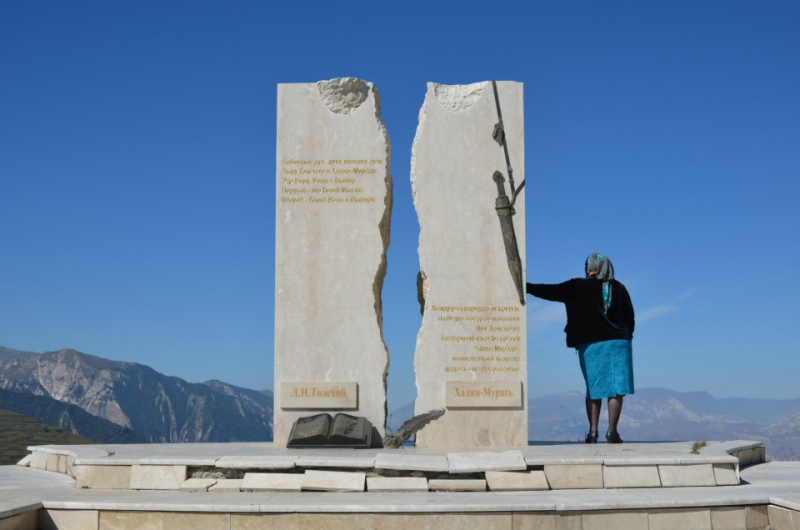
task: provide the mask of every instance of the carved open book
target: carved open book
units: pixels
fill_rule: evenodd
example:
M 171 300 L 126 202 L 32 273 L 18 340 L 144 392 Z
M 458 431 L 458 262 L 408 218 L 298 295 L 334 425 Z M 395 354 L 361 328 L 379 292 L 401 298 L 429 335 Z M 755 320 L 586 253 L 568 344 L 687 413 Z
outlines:
M 344 413 L 339 413 L 334 416 L 326 413 L 298 419 L 294 424 L 291 431 L 287 447 L 370 447 L 373 426 L 370 421 L 363 417 L 352 416 Z

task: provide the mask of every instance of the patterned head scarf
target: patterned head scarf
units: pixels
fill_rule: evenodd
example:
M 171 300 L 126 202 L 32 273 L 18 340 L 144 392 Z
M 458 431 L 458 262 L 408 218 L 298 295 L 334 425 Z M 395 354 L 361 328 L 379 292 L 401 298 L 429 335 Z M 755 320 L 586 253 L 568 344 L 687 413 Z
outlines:
M 603 254 L 593 253 L 587 259 L 585 263 L 585 271 L 587 275 L 592 271 L 596 272 L 596 277 L 603 282 L 603 297 L 604 311 L 606 314 L 612 302 L 612 286 L 609 280 L 614 280 L 614 268 L 609 258 Z

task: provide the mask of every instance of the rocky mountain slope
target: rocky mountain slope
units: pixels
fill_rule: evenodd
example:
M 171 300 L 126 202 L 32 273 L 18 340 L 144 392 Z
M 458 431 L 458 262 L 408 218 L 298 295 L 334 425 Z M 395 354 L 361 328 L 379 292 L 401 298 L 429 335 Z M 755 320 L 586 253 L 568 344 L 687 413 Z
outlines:
M 0 410 L 21 414 L 45 424 L 58 427 L 68 432 L 94 441 L 98 443 L 143 443 L 147 441 L 133 430 L 116 424 L 88 413 L 78 406 L 62 402 L 49 397 L 16 392 L 0 389 Z
M 272 398 L 264 394 L 215 381 L 204 383 L 190 383 L 176 377 L 167 376 L 141 364 L 114 361 L 68 349 L 40 354 L 4 349 L 0 350 L 0 389 L 51 397 L 59 401 L 76 405 L 89 413 L 135 431 L 151 442 L 192 442 L 267 441 L 272 439 Z

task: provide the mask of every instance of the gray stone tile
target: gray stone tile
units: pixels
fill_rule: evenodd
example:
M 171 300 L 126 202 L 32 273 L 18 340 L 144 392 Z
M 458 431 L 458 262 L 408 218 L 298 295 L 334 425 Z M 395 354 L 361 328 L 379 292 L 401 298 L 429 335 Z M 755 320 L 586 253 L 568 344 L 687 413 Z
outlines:
M 707 486 L 716 486 L 716 481 L 713 469 L 712 464 L 698 464 L 694 465 L 682 465 L 678 466 L 666 465 L 662 465 L 658 466 L 662 487 L 684 487 Z
M 186 481 L 187 475 L 187 467 L 178 465 L 174 466 L 161 466 L 135 465 L 131 467 L 130 488 L 136 490 L 177 490 Z
M 251 456 L 228 456 L 217 459 L 212 465 L 218 468 L 227 469 L 290 469 L 295 467 L 295 460 L 299 457 L 291 455 L 285 455 L 267 456 L 263 455 L 257 456 Z
M 365 469 L 372 469 L 375 465 L 375 457 L 363 456 L 342 456 L 315 455 L 311 456 L 303 456 L 296 459 L 295 464 L 298 467 L 311 468 L 311 467 L 332 468 Z
M 428 482 L 426 478 L 422 477 L 367 477 L 367 490 L 371 492 L 428 492 Z
M 208 491 L 208 489 L 218 482 L 218 479 L 198 478 L 189 478 L 179 487 L 179 491 L 194 492 L 203 492 Z
M 711 522 L 713 530 L 747 530 L 746 517 L 746 507 L 716 507 L 711 509 Z
M 582 464 L 580 465 L 544 465 L 544 472 L 551 489 L 603 489 L 603 466 L 598 464 Z
M 431 491 L 454 492 L 485 492 L 487 487 L 486 480 L 482 479 L 430 479 L 428 482 L 428 486 Z
M 501 471 L 490 471 L 485 474 L 488 486 L 491 491 L 537 491 L 548 490 L 549 488 L 544 471 L 522 471 L 518 472 L 514 471 L 509 472 Z
M 605 488 L 654 488 L 661 487 L 658 469 L 657 465 L 644 465 L 640 466 L 603 466 L 603 479 Z
M 379 453 L 375 460 L 375 469 L 399 470 L 437 472 L 448 472 L 448 461 L 446 455 L 417 455 L 387 454 Z
M 306 470 L 302 484 L 302 490 L 340 492 L 364 492 L 366 475 L 367 474 L 359 472 L 346 472 L 328 471 Z
M 595 512 L 584 512 L 582 515 L 582 530 L 648 530 L 648 515 L 646 512 L 628 511 L 597 511 Z
M 449 468 L 449 473 L 454 474 L 482 472 L 485 471 L 502 471 L 527 470 L 527 465 L 519 449 L 510 451 L 496 452 L 481 451 L 448 453 L 447 457 Z
M 291 491 L 300 492 L 304 478 L 304 474 L 300 473 L 286 474 L 288 473 L 246 473 L 241 486 L 241 491 Z
M 713 468 L 715 480 L 717 486 L 731 486 L 740 484 L 737 476 L 735 468 L 733 464 L 714 464 Z
M 222 479 L 217 481 L 214 485 L 209 488 L 209 492 L 237 492 L 241 491 L 241 486 L 244 479 Z
M 98 530 L 99 520 L 98 510 L 48 510 L 44 509 L 39 512 L 38 529 L 41 530 Z
M 648 516 L 650 530 L 712 530 L 710 509 L 678 509 L 664 510 L 655 510 L 650 512 Z

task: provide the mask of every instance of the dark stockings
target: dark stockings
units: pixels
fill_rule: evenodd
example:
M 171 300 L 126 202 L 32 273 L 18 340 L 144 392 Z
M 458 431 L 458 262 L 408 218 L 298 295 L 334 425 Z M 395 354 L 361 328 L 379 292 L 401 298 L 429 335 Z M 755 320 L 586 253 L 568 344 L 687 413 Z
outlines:
M 608 430 L 611 432 L 617 432 L 617 427 L 622 408 L 624 396 L 619 395 L 614 397 L 608 398 L 608 408 L 609 426 Z M 600 414 L 602 407 L 602 399 L 592 400 L 586 398 L 586 410 L 591 432 L 598 432 L 598 426 Z

